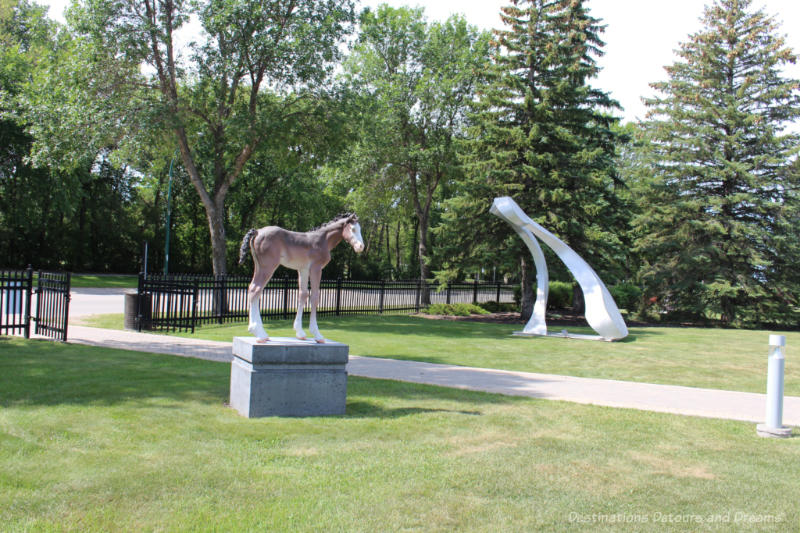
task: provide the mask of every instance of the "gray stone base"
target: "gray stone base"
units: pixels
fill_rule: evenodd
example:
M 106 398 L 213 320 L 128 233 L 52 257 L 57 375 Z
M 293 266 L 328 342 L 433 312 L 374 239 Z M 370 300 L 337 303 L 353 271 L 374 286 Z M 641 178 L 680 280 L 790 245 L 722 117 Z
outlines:
M 348 361 L 349 346 L 330 341 L 323 344 L 287 338 L 273 338 L 265 343 L 257 343 L 255 337 L 235 337 L 233 341 L 233 358 L 231 370 L 230 405 L 242 415 L 250 418 L 272 416 L 289 416 L 300 417 L 311 416 L 340 415 L 345 413 L 347 377 L 345 368 Z

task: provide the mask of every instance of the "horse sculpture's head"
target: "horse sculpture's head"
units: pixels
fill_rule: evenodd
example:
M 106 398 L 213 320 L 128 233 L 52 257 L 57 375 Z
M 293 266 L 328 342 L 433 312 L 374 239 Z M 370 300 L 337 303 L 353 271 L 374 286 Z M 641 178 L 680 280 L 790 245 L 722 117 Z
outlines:
M 357 253 L 361 253 L 365 248 L 357 215 L 351 214 L 346 220 L 343 232 L 343 237 L 353 248 Z

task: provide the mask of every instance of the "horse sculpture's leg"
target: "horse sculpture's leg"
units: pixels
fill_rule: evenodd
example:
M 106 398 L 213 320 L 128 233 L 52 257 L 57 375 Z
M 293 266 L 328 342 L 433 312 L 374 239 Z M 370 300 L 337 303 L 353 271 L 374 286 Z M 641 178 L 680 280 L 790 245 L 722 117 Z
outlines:
M 277 263 L 262 268 L 256 260 L 254 275 L 248 289 L 249 317 L 248 331 L 258 339 L 258 342 L 267 342 L 270 338 L 263 328 L 259 305 L 261 293 L 277 267 Z
M 309 275 L 308 268 L 302 270 L 298 270 L 298 283 L 299 289 L 297 314 L 293 326 L 296 332 L 297 339 L 306 340 L 306 335 L 302 327 L 303 310 L 309 294 L 308 287 L 308 281 Z
M 310 331 L 317 343 L 324 343 L 325 339 L 320 332 L 318 328 L 316 314 L 320 296 L 321 267 L 313 266 L 310 270 L 311 294 L 310 309 Z

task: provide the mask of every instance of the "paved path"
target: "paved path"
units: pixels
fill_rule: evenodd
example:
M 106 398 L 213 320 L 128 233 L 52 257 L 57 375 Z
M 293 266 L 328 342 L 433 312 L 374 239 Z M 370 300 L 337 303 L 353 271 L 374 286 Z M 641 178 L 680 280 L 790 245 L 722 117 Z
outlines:
M 766 395 L 760 394 L 643 383 L 464 367 L 458 366 L 355 356 L 351 356 L 347 369 L 350 374 L 364 377 L 395 380 L 503 394 L 687 415 L 763 423 L 765 415 Z M 69 326 L 69 342 L 156 353 L 163 353 L 222 362 L 231 361 L 231 343 L 122 331 Z M 800 426 L 800 397 L 788 397 L 784 399 L 784 425 Z
M 71 290 L 71 297 L 69 314 L 70 322 L 85 316 L 100 314 L 119 314 L 124 313 L 124 295 L 126 291 L 136 289 L 126 289 L 112 288 L 108 289 L 86 288 L 73 288 Z

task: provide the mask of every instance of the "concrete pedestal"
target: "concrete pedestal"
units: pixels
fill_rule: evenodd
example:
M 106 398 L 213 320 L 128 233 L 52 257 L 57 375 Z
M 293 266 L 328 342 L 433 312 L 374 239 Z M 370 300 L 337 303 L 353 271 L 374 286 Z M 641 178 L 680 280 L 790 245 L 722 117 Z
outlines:
M 250 418 L 272 416 L 310 416 L 339 415 L 345 413 L 347 376 L 345 368 L 348 361 L 349 346 L 329 341 L 323 344 L 287 338 L 273 338 L 265 344 L 257 343 L 255 337 L 234 337 L 233 342 L 233 359 L 231 369 L 230 404 L 242 415 Z

